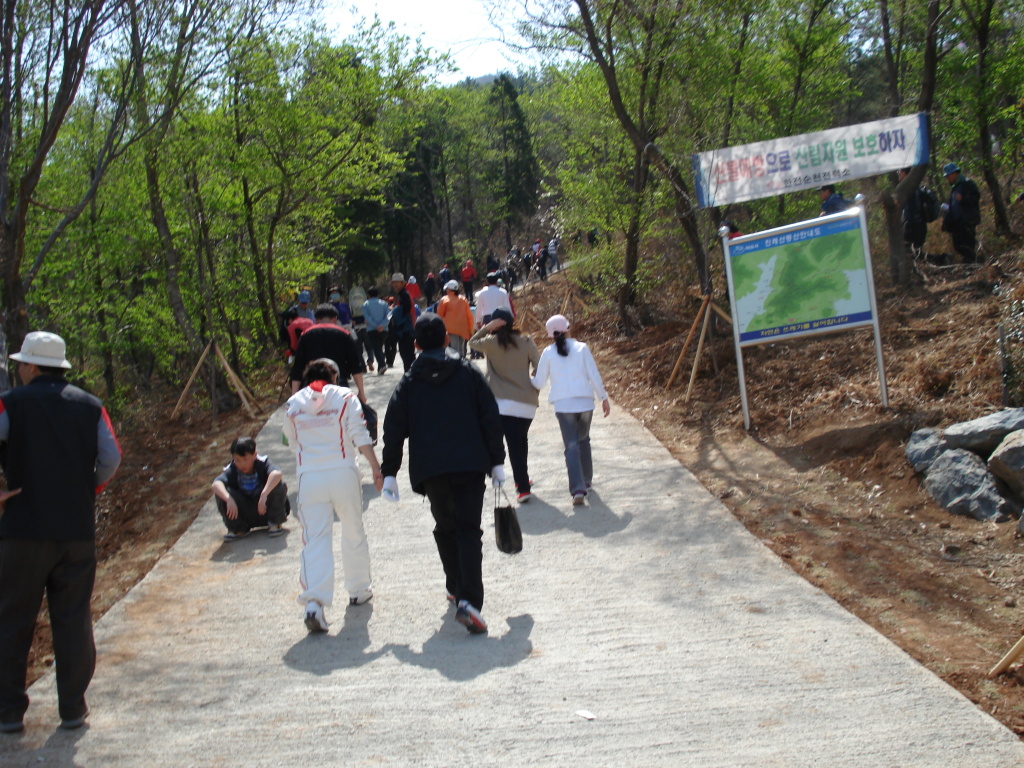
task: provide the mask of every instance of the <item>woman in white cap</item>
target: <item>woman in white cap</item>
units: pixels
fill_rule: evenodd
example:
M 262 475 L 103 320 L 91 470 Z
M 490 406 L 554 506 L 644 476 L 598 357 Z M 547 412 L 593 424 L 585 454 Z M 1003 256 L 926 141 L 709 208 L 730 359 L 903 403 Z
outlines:
M 582 505 L 592 484 L 593 466 L 589 433 L 593 414 L 595 393 L 601 402 L 604 416 L 610 415 L 610 403 L 595 362 L 587 345 L 568 336 L 569 322 L 563 315 L 557 314 L 547 320 L 546 327 L 549 337 L 553 338 L 555 343 L 545 348 L 541 355 L 536 374 L 530 381 L 539 390 L 550 380 L 549 402 L 553 405 L 562 435 L 570 491 L 574 505 Z

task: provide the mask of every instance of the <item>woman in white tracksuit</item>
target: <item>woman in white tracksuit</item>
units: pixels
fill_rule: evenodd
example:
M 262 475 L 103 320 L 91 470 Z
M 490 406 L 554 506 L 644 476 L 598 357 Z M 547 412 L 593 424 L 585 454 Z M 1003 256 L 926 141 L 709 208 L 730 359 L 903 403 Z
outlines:
M 603 413 L 606 418 L 610 412 L 609 399 L 592 355 L 587 345 L 568 336 L 569 323 L 563 315 L 553 315 L 546 323 L 547 334 L 556 341 L 542 351 L 536 374 L 530 381 L 539 391 L 549 379 L 551 383 L 548 400 L 553 406 L 561 430 L 570 491 L 574 505 L 583 504 L 593 479 L 593 466 L 589 434 L 594 407 L 595 393 L 601 401 Z
M 302 388 L 287 400 L 283 432 L 286 439 L 295 452 L 298 481 L 298 520 L 302 526 L 304 546 L 300 558 L 300 583 L 303 588 L 297 600 L 306 605 L 305 624 L 311 632 L 328 631 L 323 607 L 332 605 L 334 592 L 334 563 L 332 541 L 333 516 L 336 512 L 342 527 L 341 556 L 350 605 L 361 605 L 372 598 L 372 589 L 368 544 L 363 524 L 360 476 L 355 457 L 356 450 L 362 453 L 372 468 L 374 485 L 380 491 L 384 483 L 356 392 L 337 385 L 339 369 L 332 360 L 321 358 L 310 363 L 305 369 Z

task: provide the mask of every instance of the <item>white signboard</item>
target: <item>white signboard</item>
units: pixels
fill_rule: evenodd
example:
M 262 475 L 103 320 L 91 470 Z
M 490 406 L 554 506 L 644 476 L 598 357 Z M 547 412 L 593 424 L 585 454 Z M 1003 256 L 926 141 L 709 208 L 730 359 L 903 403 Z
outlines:
M 907 167 L 924 164 L 929 161 L 929 142 L 926 114 L 920 114 L 887 119 L 851 126 L 694 154 L 692 159 L 697 195 L 701 209 L 816 188 L 828 184 L 877 175 Z
M 726 267 L 745 426 L 749 430 L 750 420 L 742 349 L 748 346 L 866 326 L 873 327 L 882 403 L 887 406 L 888 399 L 865 216 L 862 207 L 848 211 L 732 239 L 724 238 L 722 242 Z

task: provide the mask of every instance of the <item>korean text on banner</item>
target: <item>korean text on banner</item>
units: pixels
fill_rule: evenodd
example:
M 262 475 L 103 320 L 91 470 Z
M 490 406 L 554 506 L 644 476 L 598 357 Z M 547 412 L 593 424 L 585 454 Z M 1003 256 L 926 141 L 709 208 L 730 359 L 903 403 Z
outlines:
M 815 188 L 828 184 L 871 176 L 927 163 L 929 156 L 929 141 L 926 114 L 892 118 L 851 126 L 694 154 L 692 160 L 700 208 L 718 206 Z

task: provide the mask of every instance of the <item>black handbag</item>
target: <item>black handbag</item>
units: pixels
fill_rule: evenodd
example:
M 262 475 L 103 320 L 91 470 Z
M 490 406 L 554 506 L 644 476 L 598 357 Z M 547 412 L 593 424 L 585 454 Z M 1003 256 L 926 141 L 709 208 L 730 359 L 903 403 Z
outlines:
M 497 548 L 502 552 L 508 554 L 515 554 L 521 552 L 523 547 L 523 540 L 522 533 L 515 509 L 511 505 L 510 501 L 502 488 L 501 494 L 505 497 L 506 506 L 499 506 L 498 488 L 495 489 L 494 523 Z

